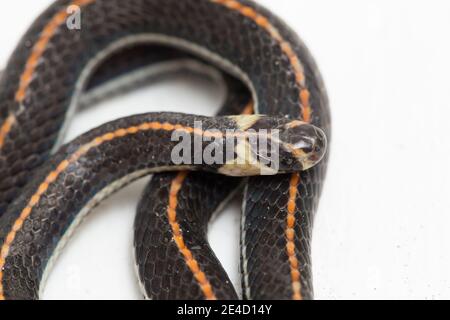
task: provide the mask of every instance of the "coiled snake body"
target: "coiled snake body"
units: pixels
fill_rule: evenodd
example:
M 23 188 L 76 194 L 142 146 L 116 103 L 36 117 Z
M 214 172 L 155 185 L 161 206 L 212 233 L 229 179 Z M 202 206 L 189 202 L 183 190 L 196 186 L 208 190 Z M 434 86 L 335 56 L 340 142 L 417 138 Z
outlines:
M 209 218 L 245 183 L 241 238 L 241 268 L 244 299 L 309 299 L 313 297 L 310 250 L 312 224 L 326 171 L 325 136 L 330 139 L 330 118 L 326 93 L 318 70 L 308 51 L 293 31 L 269 11 L 248 0 L 59 0 L 49 7 L 35 22 L 20 42 L 1 77 L 0 86 L 0 299 L 37 299 L 52 262 L 73 230 L 90 210 L 104 198 L 131 181 L 156 171 L 199 170 L 203 172 L 157 173 L 147 187 L 139 206 L 135 226 L 135 254 L 139 279 L 146 297 L 154 299 L 237 299 L 238 295 L 208 244 L 206 234 Z M 251 106 L 256 113 L 274 116 L 274 118 L 249 116 L 212 118 L 165 113 L 134 116 L 103 125 L 57 150 L 64 128 L 83 97 L 96 90 L 108 94 L 123 85 L 127 75 L 180 59 L 197 59 L 191 66 L 212 66 L 222 71 L 230 90 L 222 114 L 248 113 Z M 225 129 L 239 129 L 247 136 L 249 128 L 281 128 L 280 175 L 256 176 L 247 179 L 219 176 L 214 173 L 254 176 L 255 168 L 248 164 L 241 166 L 196 165 L 177 167 L 171 162 L 171 132 L 181 131 L 189 135 L 210 135 L 225 144 Z M 67 8 L 73 5 L 80 7 L 81 30 L 71 30 L 65 25 L 69 14 Z M 194 121 L 203 121 L 203 132 L 194 130 Z

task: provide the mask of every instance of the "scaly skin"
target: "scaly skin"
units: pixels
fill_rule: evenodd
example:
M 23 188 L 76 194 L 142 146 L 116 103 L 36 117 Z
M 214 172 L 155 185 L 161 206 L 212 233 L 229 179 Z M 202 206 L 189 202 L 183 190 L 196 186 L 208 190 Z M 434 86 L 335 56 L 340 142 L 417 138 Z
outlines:
M 135 41 L 157 41 L 176 46 L 217 64 L 252 84 L 257 112 L 273 115 L 288 115 L 311 123 L 322 128 L 330 138 L 330 118 L 327 99 L 321 77 L 308 51 L 296 35 L 278 18 L 268 11 L 250 1 L 218 0 L 132 0 L 128 1 L 110 0 L 65 0 L 56 2 L 34 23 L 13 54 L 0 82 L 0 172 L 2 179 L 0 186 L 0 212 L 4 212 L 19 193 L 27 193 L 23 189 L 35 169 L 46 161 L 63 125 L 69 107 L 76 102 L 75 88 L 85 87 L 89 78 L 80 76 L 93 73 L 93 60 L 116 44 L 139 34 Z M 242 243 L 242 266 L 245 297 L 255 299 L 293 299 L 312 298 L 312 287 L 310 257 L 311 228 L 326 171 L 326 158 L 320 165 L 303 173 L 273 178 L 253 178 L 249 180 L 246 196 L 246 208 L 243 218 Z M 70 4 L 79 4 L 82 8 L 83 23 L 81 31 L 68 30 L 64 24 L 66 7 Z

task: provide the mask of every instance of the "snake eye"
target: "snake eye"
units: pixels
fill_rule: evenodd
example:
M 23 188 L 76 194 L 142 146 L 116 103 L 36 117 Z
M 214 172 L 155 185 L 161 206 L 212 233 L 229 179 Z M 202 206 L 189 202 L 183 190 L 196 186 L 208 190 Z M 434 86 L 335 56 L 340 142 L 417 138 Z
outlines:
M 322 151 L 325 145 L 322 143 L 316 143 L 314 146 L 313 150 L 311 152 L 315 154 L 316 155 L 322 155 Z

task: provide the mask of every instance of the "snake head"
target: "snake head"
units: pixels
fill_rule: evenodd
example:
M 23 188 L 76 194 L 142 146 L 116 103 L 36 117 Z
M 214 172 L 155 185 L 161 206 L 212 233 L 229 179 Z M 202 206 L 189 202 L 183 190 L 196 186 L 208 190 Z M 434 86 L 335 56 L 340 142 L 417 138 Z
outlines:
M 327 138 L 324 131 L 313 125 L 300 121 L 292 121 L 280 127 L 279 134 L 279 139 L 281 148 L 280 153 L 280 171 L 292 171 L 292 169 L 299 171 L 307 170 L 317 165 L 322 160 L 326 153 L 327 149 Z
M 271 117 L 260 115 L 254 115 L 250 116 L 233 116 L 227 118 L 234 121 L 240 133 L 231 138 L 240 137 L 234 151 L 235 156 L 227 161 L 225 165 L 219 169 L 219 173 L 230 175 L 239 176 L 262 175 L 273 175 L 281 173 L 286 173 L 297 172 L 307 170 L 313 167 L 319 163 L 325 155 L 327 147 L 327 139 L 325 133 L 320 129 L 310 124 L 299 121 L 293 121 L 285 118 Z

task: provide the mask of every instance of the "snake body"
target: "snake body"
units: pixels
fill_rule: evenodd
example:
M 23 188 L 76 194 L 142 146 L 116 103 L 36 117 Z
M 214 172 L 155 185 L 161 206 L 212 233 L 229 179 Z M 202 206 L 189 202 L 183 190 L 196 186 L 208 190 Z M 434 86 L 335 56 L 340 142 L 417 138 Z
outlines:
M 36 299 L 53 259 L 80 219 L 105 197 L 132 180 L 155 171 L 181 169 L 170 165 L 170 143 L 163 147 L 160 142 L 169 132 L 193 127 L 192 122 L 198 118 L 213 128 L 243 128 L 239 123 L 251 122 L 250 127 L 263 123 L 266 128 L 289 126 L 293 122 L 323 143 L 320 127 L 330 139 L 330 116 L 327 97 L 320 74 L 309 52 L 293 31 L 275 15 L 251 1 L 221 0 L 60 0 L 51 5 L 34 23 L 14 52 L 0 80 L 0 211 L 0 299 Z M 312 225 L 327 167 L 327 156 L 311 169 L 286 152 L 281 158 L 291 162 L 283 165 L 285 170 L 293 173 L 268 177 L 252 177 L 245 181 L 202 173 L 170 173 L 156 175 L 148 187 L 139 206 L 135 230 L 135 249 L 138 274 L 146 297 L 156 299 L 234 299 L 238 296 L 207 243 L 206 228 L 211 215 L 244 182 L 245 188 L 241 243 L 241 263 L 244 297 L 250 299 L 308 299 L 313 298 L 310 250 Z M 60 140 L 65 127 L 93 77 L 102 82 L 101 69 L 115 53 L 145 44 L 170 47 L 209 63 L 243 83 L 250 92 L 255 112 L 275 116 L 244 121 L 236 118 L 207 118 L 176 114 L 148 114 L 121 119 L 89 132 L 50 156 Z M 82 30 L 69 30 L 65 24 L 69 5 L 81 7 Z M 183 168 L 235 174 L 237 169 L 203 166 Z M 243 112 L 242 102 L 232 102 L 224 113 Z M 118 55 L 126 73 L 132 69 L 128 57 Z M 118 67 L 113 73 L 103 72 L 103 78 L 107 80 L 122 73 Z M 319 150 L 308 150 L 317 163 Z M 295 119 L 304 121 L 300 126 Z

